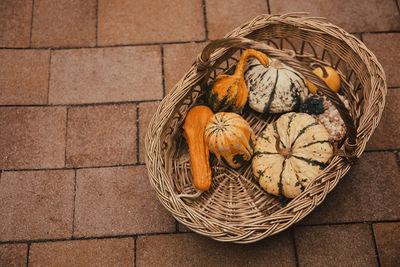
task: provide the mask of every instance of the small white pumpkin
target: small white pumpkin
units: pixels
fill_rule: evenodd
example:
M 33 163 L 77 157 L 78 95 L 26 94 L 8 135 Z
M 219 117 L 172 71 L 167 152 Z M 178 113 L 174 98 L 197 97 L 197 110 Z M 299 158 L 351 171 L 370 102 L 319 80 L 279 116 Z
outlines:
M 249 94 L 248 101 L 250 108 L 261 113 L 282 113 L 296 110 L 305 100 L 308 94 L 308 88 L 306 84 L 305 79 L 300 73 L 276 59 L 270 58 L 270 63 L 266 68 L 256 60 L 252 60 L 248 62 L 248 66 L 245 72 L 245 79 Z
M 260 137 L 256 138 L 255 151 L 252 163 L 253 173 L 260 186 L 269 193 L 278 196 L 284 196 L 288 198 L 294 198 L 303 191 L 305 186 L 325 168 L 333 154 L 333 148 L 329 140 L 329 134 L 323 126 L 317 122 L 317 120 L 310 115 L 303 113 L 292 113 L 283 114 L 278 120 L 273 123 L 269 124 Z

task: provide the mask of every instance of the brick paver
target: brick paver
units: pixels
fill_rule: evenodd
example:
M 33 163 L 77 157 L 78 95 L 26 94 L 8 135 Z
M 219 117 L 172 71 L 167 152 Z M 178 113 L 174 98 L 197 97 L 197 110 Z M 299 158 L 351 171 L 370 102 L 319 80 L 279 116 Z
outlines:
M 21 0 L 17 1 L 13 0 L 2 0 L 0 3 L 0 47 L 28 47 L 30 44 L 30 33 L 32 13 L 32 0 Z
M 330 22 L 343 28 L 349 32 L 362 32 L 379 31 L 398 30 L 400 27 L 400 17 L 395 2 L 391 0 L 376 0 L 368 1 L 368 5 L 364 1 L 356 0 L 320 1 L 316 0 L 304 1 L 302 2 L 294 0 L 280 0 L 282 1 L 271 0 L 270 3 L 271 12 L 283 14 L 285 13 L 299 11 L 310 12 L 310 15 L 315 16 L 319 16 L 327 18 Z
M 27 257 L 27 245 L 25 244 L 2 244 L 4 245 L 0 245 L 0 266 L 15 267 L 24 266 L 26 265 Z
M 349 172 L 326 198 L 324 202 L 319 206 L 307 217 L 300 223 L 305 224 L 336 223 L 339 222 L 354 222 L 384 220 L 400 220 L 400 195 L 396 193 L 400 188 L 400 173 L 393 153 L 389 152 L 370 152 L 363 154 L 359 161 L 353 166 Z
M 73 170 L 55 170 L 51 171 L 35 171 L 13 172 L 3 172 L 1 176 L 0 193 L 0 241 L 43 239 L 68 238 L 72 236 L 72 232 L 73 199 L 74 191 L 74 180 L 75 174 Z
M 150 5 L 147 0 L 140 0 L 132 1 L 126 0 L 110 1 L 100 0 L 98 10 L 98 44 L 103 45 L 143 43 L 174 42 L 183 41 L 197 41 L 205 39 L 205 33 L 202 0 L 153 0 Z
M 400 90 L 394 89 L 392 90 L 388 90 L 385 107 L 383 112 L 381 120 L 376 130 L 372 136 L 367 146 L 366 150 L 389 149 L 400 148 L 400 132 L 399 128 L 400 124 L 400 112 L 397 108 L 399 107 L 400 103 Z
M 377 248 L 379 255 L 381 266 L 395 266 L 399 263 L 400 259 L 400 223 L 399 222 L 395 223 L 378 223 L 373 225 L 373 231 L 374 231 Z
M 399 113 L 396 108 L 400 98 L 399 60 L 400 12 L 398 0 L 344 1 L 240 0 L 134 0 L 73 0 L 0 0 L 0 266 L 249 266 L 394 266 L 399 262 L 400 184 L 400 152 Z M 319 207 L 296 225 L 276 235 L 251 244 L 241 245 L 216 241 L 193 232 L 179 222 L 164 208 L 150 184 L 145 163 L 146 154 L 144 141 L 149 123 L 162 99 L 190 68 L 196 57 L 210 41 L 224 36 L 235 28 L 260 14 L 293 12 L 310 12 L 310 16 L 322 16 L 362 40 L 375 55 L 384 68 L 389 89 L 382 119 L 362 156 Z
M 126 47 L 91 49 L 78 49 L 55 51 L 52 58 L 49 101 L 53 104 L 73 104 L 111 102 L 131 101 L 150 100 L 157 100 L 162 98 L 161 54 L 160 46 L 151 46 L 147 47 Z
M 189 70 L 192 65 L 196 60 L 197 56 L 202 50 L 206 45 L 206 43 L 190 43 L 186 44 L 173 44 L 164 46 L 164 68 L 165 90 L 167 95 L 176 84 Z
M 29 256 L 29 265 L 32 266 L 134 266 L 134 242 L 133 238 L 122 238 L 120 239 L 81 240 L 61 242 L 37 243 L 31 245 Z
M 147 129 L 151 119 L 154 115 L 159 104 L 159 102 L 145 102 L 139 104 L 139 162 L 141 163 L 145 163 L 146 152 L 145 145 L 145 138 L 147 131 Z
M 65 107 L 0 107 L 0 127 L 1 131 L 0 146 L 0 169 L 28 169 L 51 168 L 59 168 L 64 167 L 65 161 L 65 139 L 66 111 Z
M 239 0 L 217 1 L 219 0 L 206 0 L 207 19 L 208 31 L 208 36 L 211 40 L 221 38 L 234 29 L 244 23 L 252 19 L 256 16 L 260 14 L 264 14 L 268 13 L 267 1 L 261 0 L 253 0 L 244 2 Z
M 68 123 L 66 157 L 66 166 L 71 167 L 104 166 L 127 164 L 135 164 L 137 161 L 137 147 L 136 140 L 137 136 L 136 117 L 136 104 L 124 104 L 122 105 L 112 105 L 96 106 L 74 107 L 70 108 L 68 114 Z
M 67 47 L 90 46 L 96 45 L 96 0 L 76 0 L 72 1 L 68 0 L 59 0 L 55 1 L 51 0 L 35 0 L 33 9 L 34 11 L 34 16 L 32 28 L 32 46 L 37 47 Z
M 0 50 L 0 66 L 2 66 L 0 70 L 0 105 L 20 105 L 43 104 L 47 104 L 49 68 L 50 63 L 49 62 L 50 52 L 45 50 Z
M 376 56 L 378 60 L 382 65 L 384 69 L 387 78 L 387 82 L 389 87 L 393 87 L 395 86 L 400 87 L 400 77 L 398 77 L 398 71 L 400 68 L 400 55 L 397 53 L 400 49 L 400 33 L 387 33 L 383 34 L 363 34 L 363 40 L 366 45 Z M 400 26 L 397 28 L 400 29 Z
M 191 231 L 188 227 L 181 223 L 178 223 L 178 228 L 179 232 L 191 232 Z
M 290 234 L 287 230 L 286 232 L 256 243 L 245 245 L 239 245 L 235 244 L 218 242 L 206 237 L 190 233 L 185 233 L 173 235 L 142 236 L 137 238 L 137 266 L 156 266 L 160 264 L 163 266 L 186 266 L 194 264 L 197 266 L 247 266 L 256 265 L 281 266 L 296 266 L 294 248 Z
M 77 175 L 76 201 L 75 224 L 74 236 L 101 236 L 120 235 L 156 232 L 170 232 L 175 230 L 175 223 L 171 215 L 168 214 L 155 197 L 155 194 L 151 188 L 147 176 L 147 169 L 143 166 L 131 166 L 133 167 L 102 168 L 78 170 Z
M 375 254 L 372 235 L 369 226 L 364 224 L 356 225 L 339 225 L 327 226 L 297 227 L 295 230 L 295 240 L 297 249 L 299 266 L 311 266 L 315 265 L 322 266 L 378 266 Z

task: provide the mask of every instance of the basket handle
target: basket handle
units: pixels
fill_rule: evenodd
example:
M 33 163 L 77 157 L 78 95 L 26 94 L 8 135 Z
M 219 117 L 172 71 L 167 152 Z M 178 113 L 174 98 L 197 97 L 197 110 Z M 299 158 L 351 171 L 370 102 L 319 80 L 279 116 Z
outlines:
M 355 153 L 357 146 L 356 142 L 357 134 L 353 119 L 344 104 L 335 92 L 329 89 L 325 82 L 312 72 L 311 67 L 300 62 L 290 52 L 274 48 L 264 43 L 255 41 L 254 40 L 242 37 L 235 37 L 231 38 L 225 38 L 212 41 L 204 48 L 202 52 L 197 58 L 195 65 L 198 73 L 207 72 L 201 84 L 206 84 L 212 71 L 222 62 L 219 58 L 225 58 L 221 55 L 232 54 L 239 49 L 246 49 L 251 48 L 265 52 L 268 56 L 278 58 L 285 63 L 289 63 L 290 66 L 309 77 L 309 81 L 318 87 L 320 92 L 324 94 L 333 104 L 337 109 L 346 127 L 347 138 L 344 143 L 342 150 L 338 150 L 337 154 L 345 158 L 352 163 L 358 158 Z

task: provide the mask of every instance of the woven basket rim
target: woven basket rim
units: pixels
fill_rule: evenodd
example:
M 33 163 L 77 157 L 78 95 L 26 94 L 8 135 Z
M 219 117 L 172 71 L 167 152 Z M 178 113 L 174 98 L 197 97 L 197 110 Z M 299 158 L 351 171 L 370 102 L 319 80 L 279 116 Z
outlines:
M 326 196 L 349 170 L 353 163 L 342 156 L 335 156 L 330 164 L 300 195 L 293 199 L 283 208 L 278 210 L 263 220 L 269 223 L 265 230 L 256 232 L 249 230 L 241 233 L 229 225 L 210 219 L 204 214 L 193 209 L 178 197 L 171 182 L 168 178 L 168 170 L 163 167 L 166 163 L 163 147 L 161 140 L 166 127 L 171 120 L 172 114 L 176 113 L 176 109 L 186 95 L 192 91 L 194 86 L 200 84 L 212 66 L 221 55 L 230 49 L 221 47 L 213 51 L 203 51 L 198 55 L 197 59 L 189 70 L 161 102 L 149 125 L 146 137 L 146 162 L 150 183 L 156 192 L 158 198 L 165 208 L 180 222 L 195 232 L 212 238 L 219 241 L 241 243 L 251 243 L 277 233 L 289 227 L 303 218 L 324 200 Z M 304 17 L 305 13 L 292 13 L 281 15 L 260 15 L 238 27 L 222 38 L 222 42 L 226 41 L 231 38 L 242 38 L 248 36 L 257 31 L 261 31 L 270 25 L 283 24 L 287 23 L 316 34 L 332 36 L 353 49 L 365 65 L 371 77 L 370 84 L 371 88 L 370 97 L 373 101 L 367 103 L 366 109 L 370 108 L 371 112 L 367 114 L 361 114 L 359 120 L 355 138 L 358 143 L 352 145 L 347 143 L 344 152 L 344 156 L 352 149 L 352 157 L 357 158 L 362 154 L 369 139 L 380 121 L 385 103 L 387 88 L 383 69 L 373 53 L 359 40 L 342 29 L 328 22 L 324 18 Z M 222 227 L 225 231 L 212 231 L 216 227 Z

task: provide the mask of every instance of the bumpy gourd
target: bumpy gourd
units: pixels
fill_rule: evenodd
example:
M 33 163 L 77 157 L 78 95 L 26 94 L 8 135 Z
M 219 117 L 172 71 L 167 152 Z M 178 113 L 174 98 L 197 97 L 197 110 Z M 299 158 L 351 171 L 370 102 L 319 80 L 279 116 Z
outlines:
M 340 78 L 336 70 L 328 66 L 324 66 L 318 63 L 313 63 L 312 66 L 318 67 L 314 69 L 313 72 L 315 74 L 324 81 L 327 85 L 332 91 L 337 92 L 340 90 Z M 307 80 L 307 85 L 310 91 L 310 92 L 315 93 L 318 89 L 317 87 L 308 81 Z
M 247 62 L 250 57 L 255 57 L 261 65 L 266 66 L 269 62 L 268 57 L 261 52 L 251 49 L 247 49 L 242 53 L 233 75 L 222 74 L 217 76 L 210 86 L 211 86 L 208 99 L 210 105 L 215 112 L 230 111 L 238 113 L 242 113 L 248 98 L 248 91 L 243 75 Z
M 269 124 L 260 137 L 256 140 L 254 156 L 252 162 L 253 173 L 260 186 L 266 190 L 270 194 L 278 196 L 284 196 L 288 198 L 294 198 L 303 191 L 305 186 L 326 167 L 333 153 L 333 149 L 329 139 L 329 135 L 325 128 L 320 124 L 310 115 L 303 113 L 292 113 L 283 114 L 278 120 L 273 123 Z
M 208 144 L 210 151 L 216 155 L 220 163 L 236 168 L 241 166 L 251 160 L 254 150 L 255 136 L 253 131 L 247 121 L 245 120 L 239 115 L 235 113 L 221 112 L 215 114 L 210 120 L 206 127 L 205 134 L 206 143 Z
M 185 122 L 183 127 L 184 131 L 184 135 L 188 144 L 190 157 L 191 170 L 192 170 L 194 186 L 199 190 L 204 191 L 208 190 L 211 184 L 211 170 L 209 162 L 209 151 L 208 147 L 205 142 L 204 135 L 206 125 L 213 114 L 212 110 L 206 106 L 200 105 L 194 107 L 190 109 L 185 119 Z
M 270 63 L 266 68 L 254 60 L 249 61 L 247 69 L 245 72 L 245 79 L 249 92 L 248 101 L 250 108 L 261 113 L 283 113 L 297 110 L 300 105 L 304 102 L 308 94 L 308 89 L 305 82 L 305 78 L 299 72 L 275 59 L 270 58 Z

